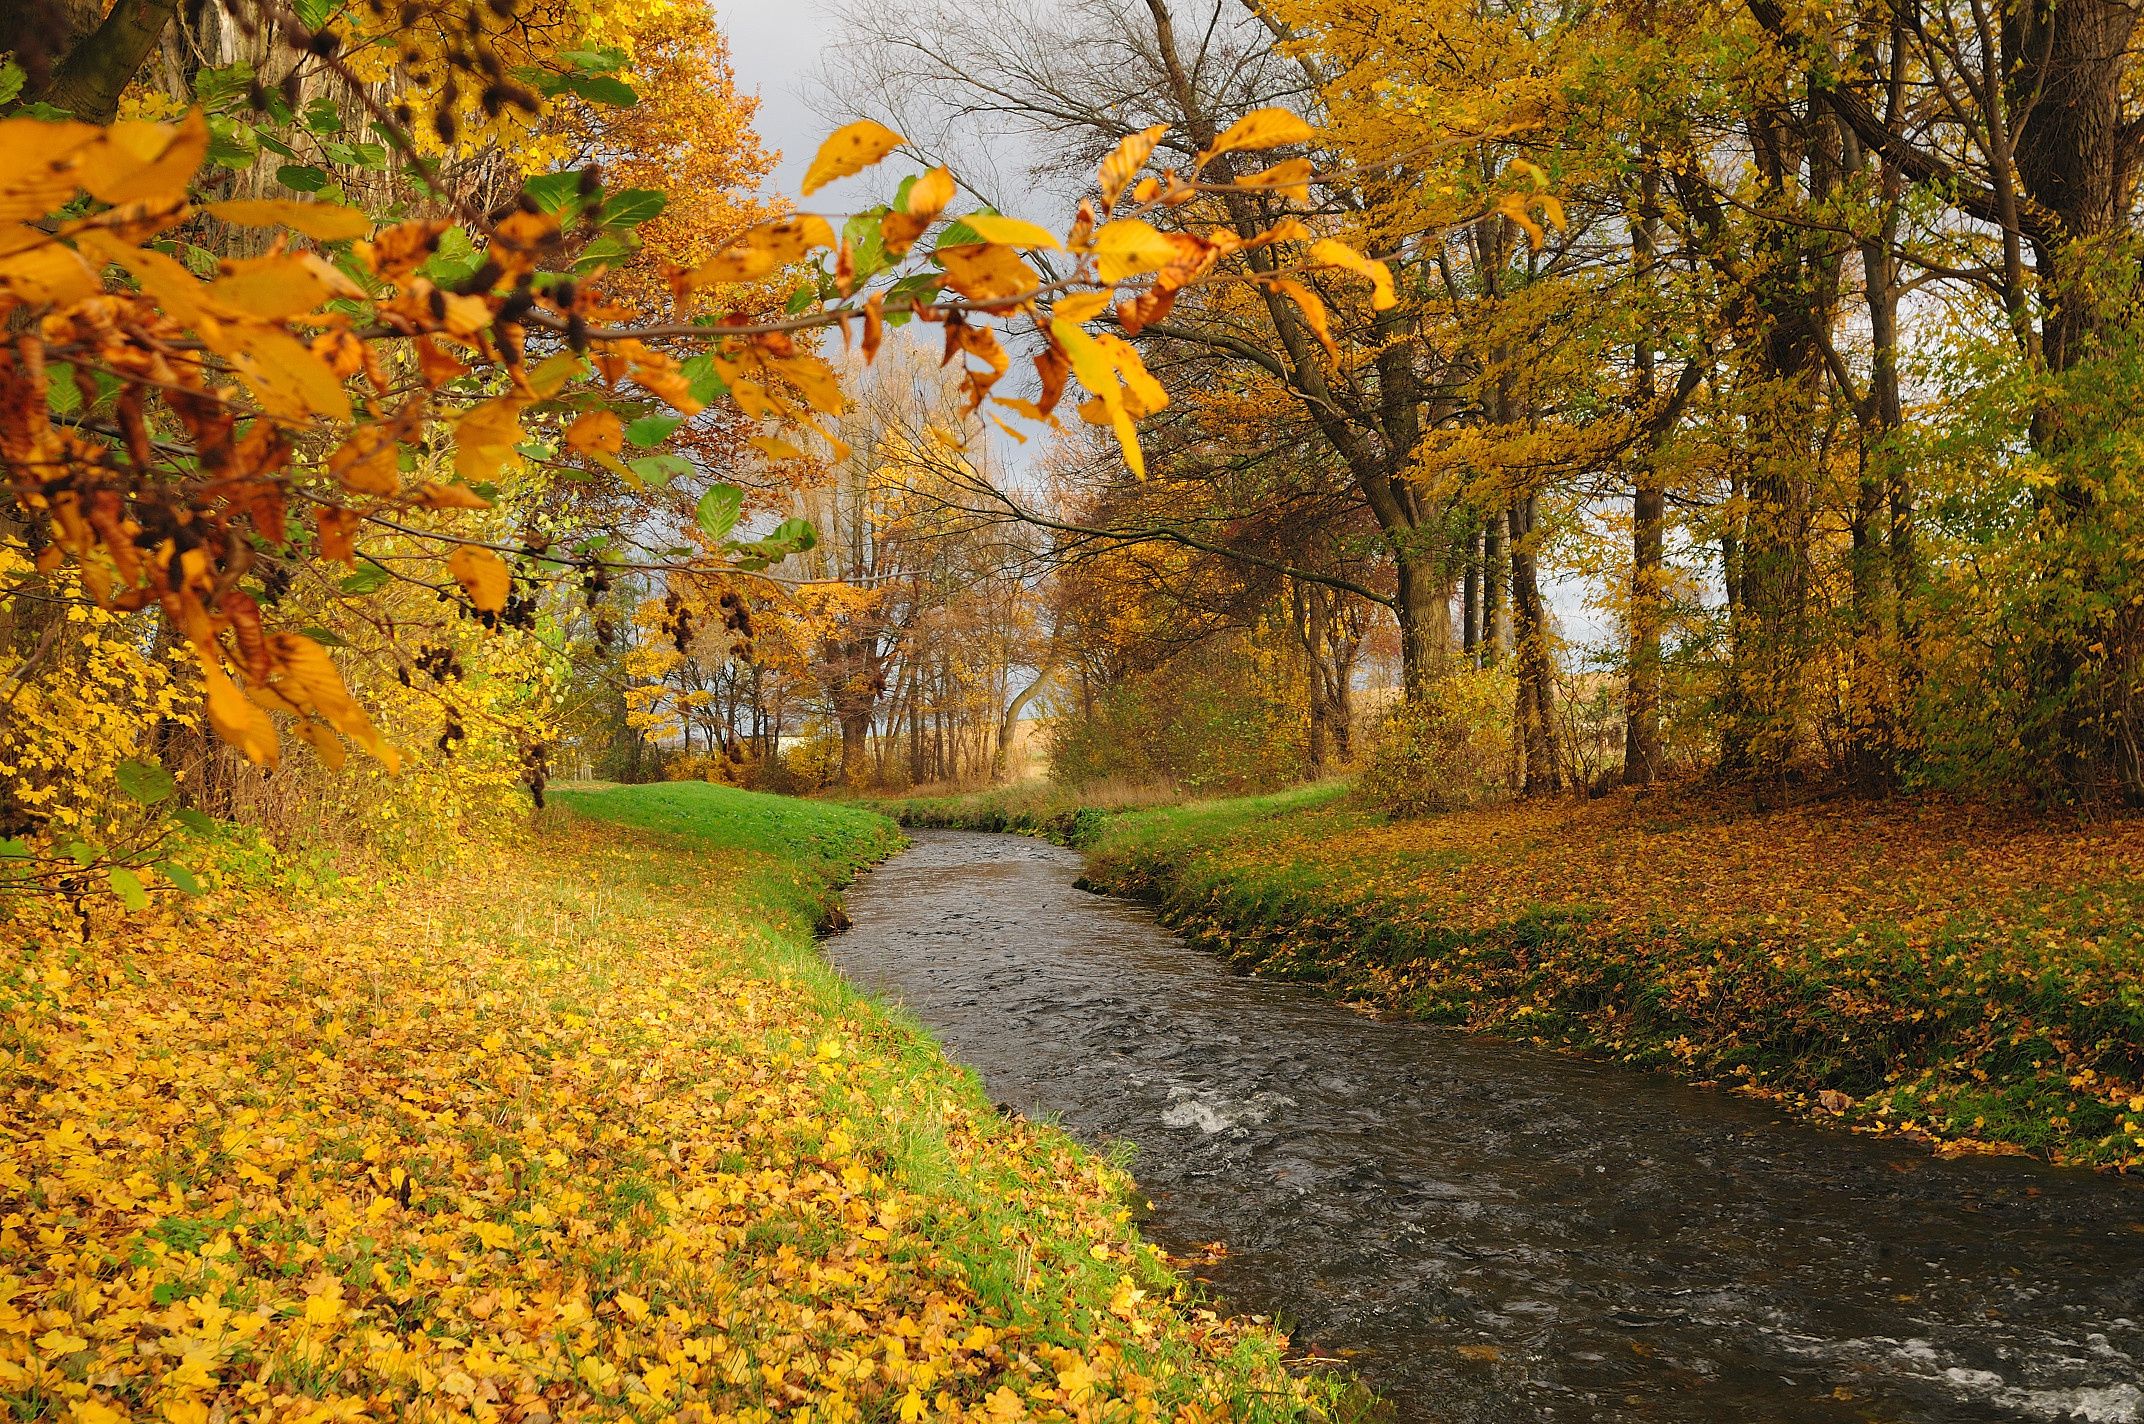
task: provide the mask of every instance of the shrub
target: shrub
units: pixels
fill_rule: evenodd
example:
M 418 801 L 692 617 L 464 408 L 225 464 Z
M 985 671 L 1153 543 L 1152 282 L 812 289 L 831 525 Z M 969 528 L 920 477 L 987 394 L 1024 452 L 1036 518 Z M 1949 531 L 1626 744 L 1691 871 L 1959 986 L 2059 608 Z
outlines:
M 1371 805 L 1396 817 L 1420 816 L 1481 803 L 1504 794 L 1509 775 L 1511 710 L 1515 691 L 1512 677 L 1498 669 L 1467 669 L 1446 678 L 1422 701 L 1396 703 L 1384 718 L 1356 782 L 1356 795 Z

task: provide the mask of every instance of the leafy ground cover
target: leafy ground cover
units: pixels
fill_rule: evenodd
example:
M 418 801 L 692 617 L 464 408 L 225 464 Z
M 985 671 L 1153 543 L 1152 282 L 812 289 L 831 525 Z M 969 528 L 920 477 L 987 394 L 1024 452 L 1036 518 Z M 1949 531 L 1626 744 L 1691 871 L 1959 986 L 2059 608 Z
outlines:
M 692 784 L 574 793 L 515 854 L 413 890 L 345 884 L 328 896 L 237 889 L 64 936 L 11 934 L 0 978 L 0 1394 L 16 1417 L 81 1421 L 370 1418 L 798 1420 L 1280 1420 L 1307 1413 L 1331 1392 L 1284 1369 L 1279 1336 L 1203 1311 L 1131 1225 L 1123 1173 L 1052 1130 L 1002 1118 L 925 1035 L 850 992 L 818 956 L 811 936 L 843 879 L 899 842 L 891 823 L 867 813 Z
M 1924 1137 L 1946 1150 L 2025 1150 L 2060 1161 L 2134 1170 L 2144 1158 L 2144 818 L 2060 819 L 1936 801 L 1825 803 L 1760 812 L 1693 790 L 1499 806 L 1397 822 L 1359 808 L 1335 786 L 1062 820 L 1087 850 L 1092 883 L 1156 902 L 1167 920 L 1246 967 L 1328 984 L 1335 992 L 1436 1021 L 1583 1049 L 1743 1087 L 1866 1130 Z M 910 823 L 988 823 L 970 806 L 946 800 L 903 810 Z

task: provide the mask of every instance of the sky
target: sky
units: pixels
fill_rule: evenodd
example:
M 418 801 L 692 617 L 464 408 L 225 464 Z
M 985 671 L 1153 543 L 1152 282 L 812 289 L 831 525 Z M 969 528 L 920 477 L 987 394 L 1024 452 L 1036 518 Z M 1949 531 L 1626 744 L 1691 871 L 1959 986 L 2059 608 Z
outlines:
M 794 196 L 811 158 L 822 139 L 839 123 L 817 114 L 807 93 L 831 24 L 822 0 L 713 0 L 717 20 L 728 40 L 740 89 L 757 93 L 760 101 L 756 127 L 768 146 L 781 150 L 781 163 L 769 180 L 770 192 Z M 847 184 L 828 187 L 828 197 L 838 200 Z

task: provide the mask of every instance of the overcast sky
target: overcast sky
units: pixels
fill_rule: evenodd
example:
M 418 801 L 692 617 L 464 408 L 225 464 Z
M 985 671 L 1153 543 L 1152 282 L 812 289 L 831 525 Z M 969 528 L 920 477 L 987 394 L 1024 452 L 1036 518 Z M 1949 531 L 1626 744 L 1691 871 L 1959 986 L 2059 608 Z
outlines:
M 795 196 L 803 174 L 819 143 L 838 124 L 816 113 L 806 93 L 830 24 L 822 0 L 714 0 L 713 9 L 727 38 L 740 88 L 760 97 L 756 126 L 767 146 L 781 150 L 781 162 L 769 182 L 771 193 Z M 826 192 L 838 198 L 842 185 L 833 185 Z

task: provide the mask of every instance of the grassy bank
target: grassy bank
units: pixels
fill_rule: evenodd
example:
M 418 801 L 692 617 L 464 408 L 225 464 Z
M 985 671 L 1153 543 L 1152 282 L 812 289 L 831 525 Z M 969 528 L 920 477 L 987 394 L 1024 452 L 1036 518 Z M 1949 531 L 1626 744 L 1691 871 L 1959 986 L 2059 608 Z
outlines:
M 0 1395 L 19 1418 L 304 1419 L 376 1418 L 797 1420 L 1280 1419 L 1301 1415 L 1312 1390 L 1282 1370 L 1276 1336 L 1228 1324 L 1178 1298 L 1177 1280 L 1128 1225 L 1124 1176 L 1052 1131 L 1003 1119 L 925 1035 L 858 998 L 825 966 L 811 938 L 839 882 L 898 843 L 893 826 L 872 814 L 691 784 L 567 794 L 526 844 L 424 886 L 342 888 L 319 904 L 241 890 L 99 926 L 87 940 L 9 928 L 0 1011 Z
M 2066 1162 L 2134 1170 L 2144 1156 L 2144 819 L 2081 823 L 1940 803 L 1836 803 L 1759 813 L 1690 791 L 1484 809 L 1398 823 L 1351 806 L 1338 786 L 1092 817 L 1076 826 L 1095 884 L 1155 901 L 1168 921 L 1247 967 L 1306 980 L 1419 1017 L 1593 1052 L 1748 1088 L 1816 1116 L 1931 1139 L 1949 1150 L 2018 1149 Z M 914 823 L 957 820 L 961 807 L 946 801 L 907 812 Z

